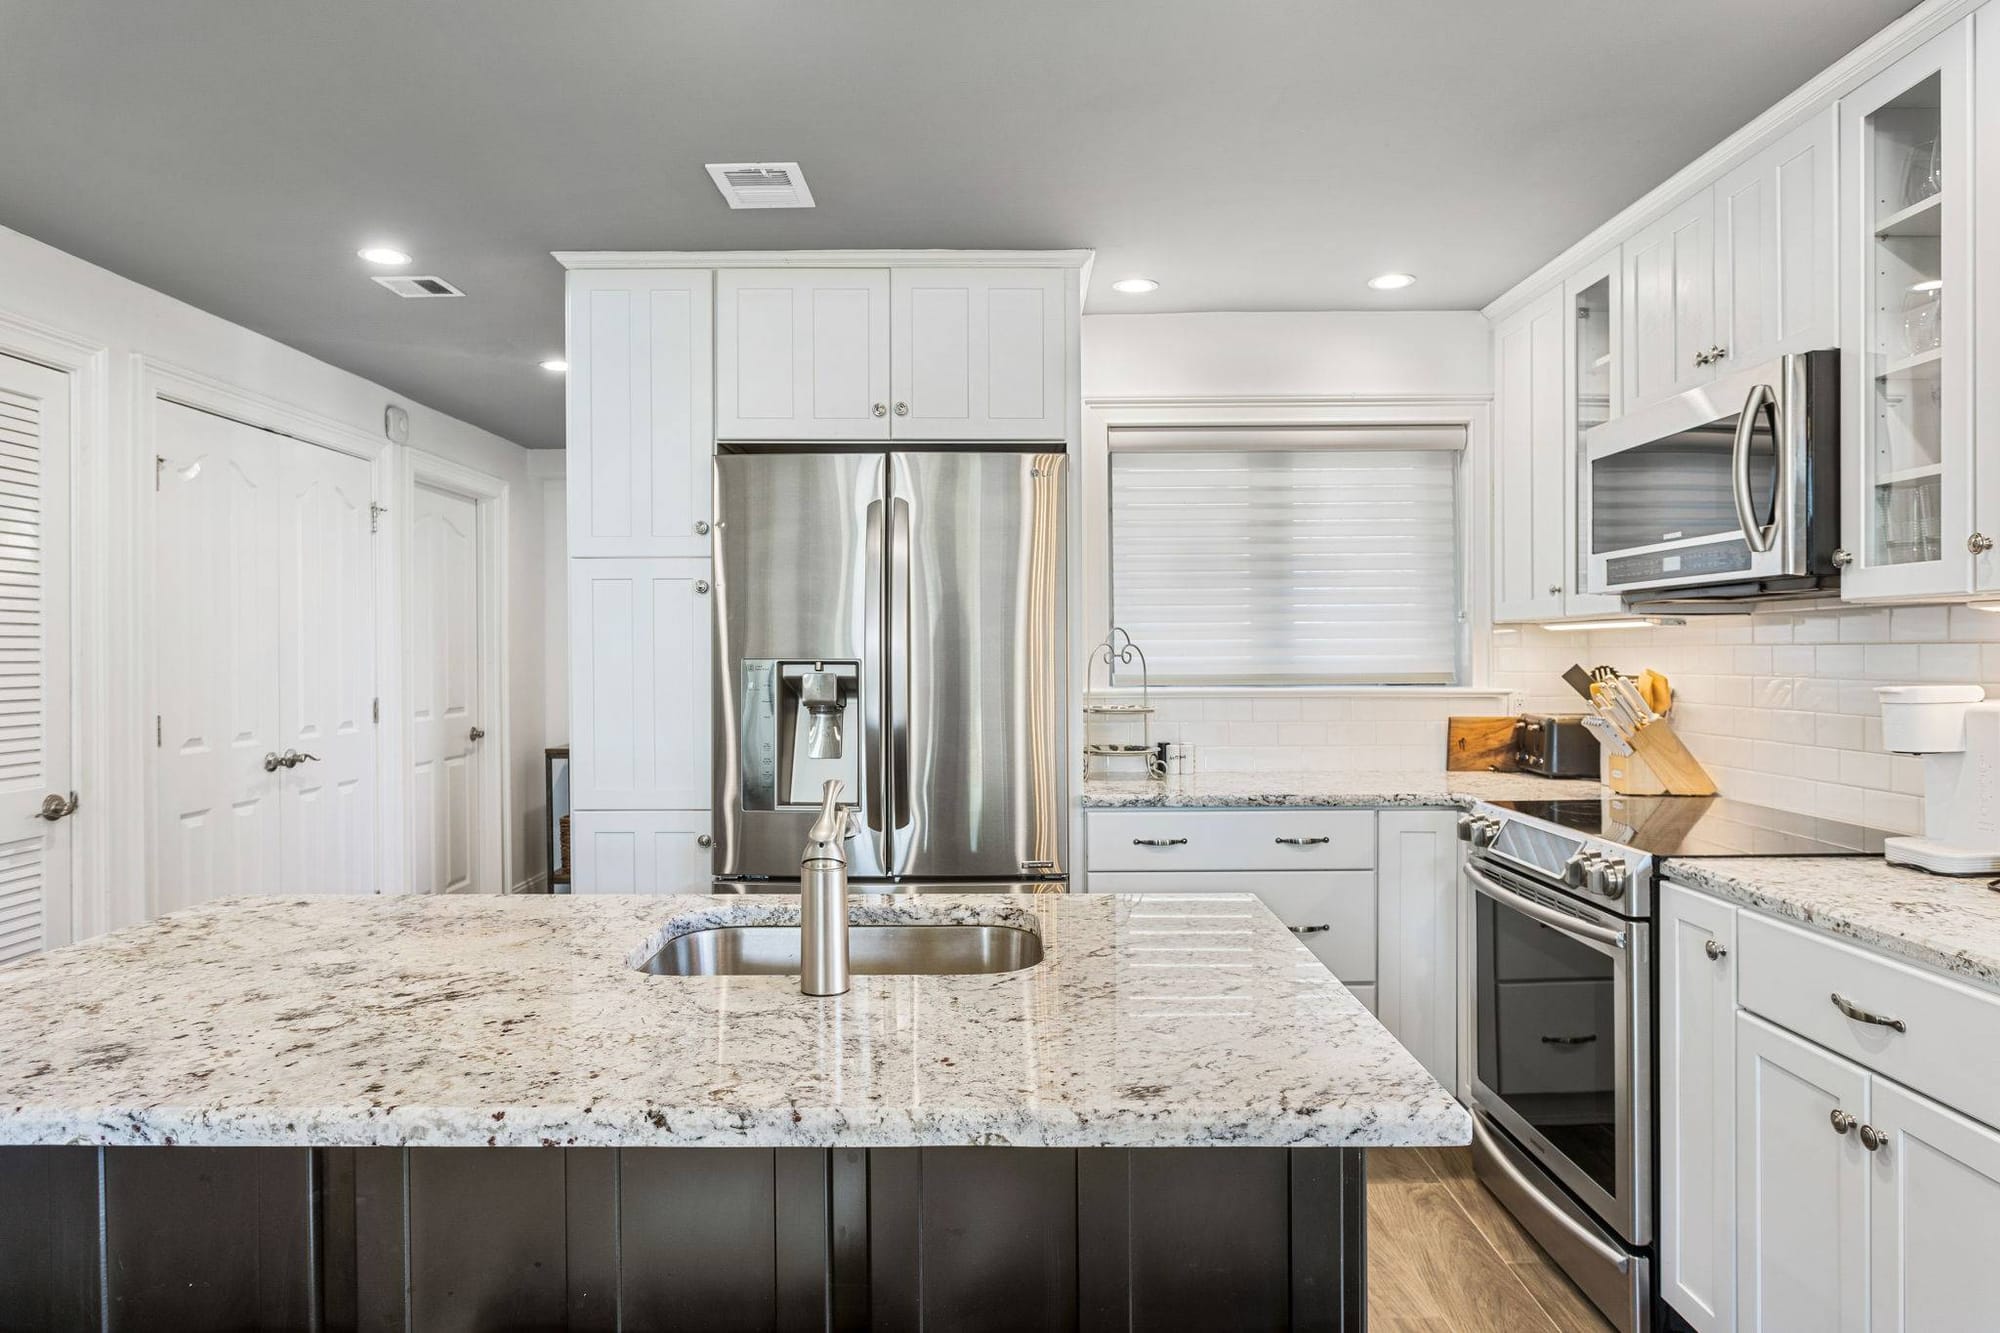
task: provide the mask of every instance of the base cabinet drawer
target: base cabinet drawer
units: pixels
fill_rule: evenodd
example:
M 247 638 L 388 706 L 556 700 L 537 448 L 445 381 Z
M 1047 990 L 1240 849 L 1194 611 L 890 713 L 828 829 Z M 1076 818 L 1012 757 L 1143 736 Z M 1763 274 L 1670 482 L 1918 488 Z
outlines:
M 1744 912 L 1738 924 L 1740 1006 L 1869 1069 L 1985 1121 L 2000 1115 L 2000 1059 L 1970 1056 L 2000 1051 L 2000 997 L 1770 918 Z
M 1375 865 L 1375 813 L 1371 810 L 1269 810 L 1205 810 L 1093 811 L 1087 816 L 1089 860 L 1091 871 L 1188 870 L 1229 871 L 1363 870 Z
M 1373 983 L 1376 979 L 1376 924 L 1375 879 L 1372 872 L 1191 872 L 1092 872 L 1088 885 L 1092 893 L 1253 893 L 1344 983 Z

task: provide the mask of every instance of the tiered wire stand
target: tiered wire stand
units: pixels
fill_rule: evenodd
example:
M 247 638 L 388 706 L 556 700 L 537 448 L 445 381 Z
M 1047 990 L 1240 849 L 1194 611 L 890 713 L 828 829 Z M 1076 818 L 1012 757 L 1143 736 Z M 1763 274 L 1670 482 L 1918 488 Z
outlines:
M 1086 736 L 1083 777 L 1159 778 L 1165 774 L 1151 735 L 1152 706 L 1150 702 L 1148 669 L 1144 653 L 1122 628 L 1114 626 L 1092 654 L 1086 692 L 1091 692 L 1098 663 L 1104 664 L 1104 688 L 1113 687 L 1118 667 L 1137 665 L 1140 679 L 1140 701 L 1085 704 Z

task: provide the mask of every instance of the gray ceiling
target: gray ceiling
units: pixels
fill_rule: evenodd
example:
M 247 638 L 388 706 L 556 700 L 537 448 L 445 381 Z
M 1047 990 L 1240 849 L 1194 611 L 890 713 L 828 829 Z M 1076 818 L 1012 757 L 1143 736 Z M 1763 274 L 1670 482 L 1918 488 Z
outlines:
M 535 365 L 562 345 L 560 248 L 1096 247 L 1094 311 L 1477 308 L 1909 7 L 1910 0 L 1073 0 L 722 0 L 692 5 L 646 0 L 0 1 L 0 222 L 533 447 L 561 446 L 561 384 Z M 730 212 L 707 180 L 704 161 L 799 160 L 820 205 L 811 212 Z M 467 291 L 464 301 L 401 301 L 367 281 L 355 248 L 382 238 Z M 1414 290 L 1376 295 L 1362 284 L 1387 268 L 1419 274 Z M 1153 297 L 1119 297 L 1108 282 L 1135 273 L 1162 281 Z

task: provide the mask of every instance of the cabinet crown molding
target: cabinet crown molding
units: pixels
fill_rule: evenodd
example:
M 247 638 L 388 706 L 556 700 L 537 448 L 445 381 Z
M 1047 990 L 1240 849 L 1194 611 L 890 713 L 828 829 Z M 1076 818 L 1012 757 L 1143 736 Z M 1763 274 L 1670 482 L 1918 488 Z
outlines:
M 794 250 L 748 251 L 553 251 L 552 256 L 567 269 L 792 268 L 1050 267 L 1087 270 L 1096 255 L 1093 249 L 1045 250 L 922 250 Z

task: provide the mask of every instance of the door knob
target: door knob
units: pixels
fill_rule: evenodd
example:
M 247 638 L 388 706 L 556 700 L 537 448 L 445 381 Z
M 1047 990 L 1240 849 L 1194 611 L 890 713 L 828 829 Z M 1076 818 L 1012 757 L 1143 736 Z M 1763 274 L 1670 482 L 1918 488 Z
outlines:
M 268 752 L 261 763 L 265 772 L 274 772 L 281 766 L 290 766 L 283 757 L 274 752 Z
M 58 793 L 50 793 L 45 796 L 35 817 L 53 823 L 75 813 L 80 803 L 76 792 L 72 791 L 65 797 Z
M 486 733 L 482 727 L 474 726 L 469 729 L 468 735 L 469 741 L 476 743 L 484 739 Z
M 297 767 L 301 763 L 309 761 L 318 762 L 318 756 L 289 749 L 283 755 L 276 757 L 276 765 L 281 765 L 288 769 Z M 266 766 L 268 771 L 273 767 L 268 756 Z

